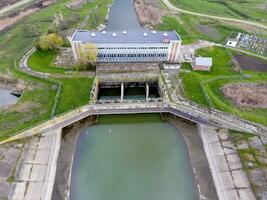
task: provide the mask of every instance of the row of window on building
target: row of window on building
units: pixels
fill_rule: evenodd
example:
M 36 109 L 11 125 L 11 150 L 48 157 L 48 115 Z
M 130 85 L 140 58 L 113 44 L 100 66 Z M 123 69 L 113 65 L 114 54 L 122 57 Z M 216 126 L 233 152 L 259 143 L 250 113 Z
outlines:
M 97 48 L 102 50 L 103 49 L 168 49 L 168 47 L 99 47 Z
M 160 57 L 164 58 L 168 55 L 165 53 L 161 53 L 157 54 L 153 53 L 143 54 L 139 53 L 141 54 L 105 54 L 99 53 L 98 56 L 98 58 L 119 58 L 134 57 L 140 58 L 142 57 L 144 58 L 149 57 L 153 58 Z

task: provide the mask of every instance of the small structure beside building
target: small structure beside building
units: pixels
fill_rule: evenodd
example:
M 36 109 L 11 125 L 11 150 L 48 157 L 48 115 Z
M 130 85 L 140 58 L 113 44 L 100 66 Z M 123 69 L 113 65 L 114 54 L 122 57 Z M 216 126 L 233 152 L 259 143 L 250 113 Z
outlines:
M 232 32 L 229 37 L 227 41 L 226 45 L 232 47 L 236 47 L 238 43 L 241 36 L 241 33 L 238 33 Z
M 97 62 L 104 63 L 137 62 L 179 63 L 180 61 L 180 53 L 181 39 L 178 34 L 174 31 L 129 31 L 90 31 L 76 30 L 70 40 L 75 60 L 79 59 L 81 51 L 85 49 L 87 44 L 93 44 L 97 49 L 98 54 L 97 57 Z
M 210 71 L 210 70 L 212 66 L 212 58 L 208 57 L 196 57 L 194 61 L 191 64 L 193 70 L 196 71 L 196 70 L 201 71 Z

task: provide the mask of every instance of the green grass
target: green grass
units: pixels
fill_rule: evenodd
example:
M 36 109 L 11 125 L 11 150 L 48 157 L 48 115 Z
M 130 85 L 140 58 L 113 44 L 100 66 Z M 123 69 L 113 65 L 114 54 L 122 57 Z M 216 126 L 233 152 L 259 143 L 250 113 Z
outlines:
M 240 32 L 252 34 L 255 34 L 260 37 L 266 38 L 267 34 L 265 30 L 251 29 L 245 29 L 245 27 L 241 28 L 237 25 L 232 25 L 226 22 L 219 21 L 217 20 L 200 17 L 192 16 L 184 14 L 177 15 L 167 15 L 162 18 L 162 23 L 156 26 L 155 29 L 160 30 L 175 30 L 181 36 L 183 44 L 188 44 L 196 41 L 201 39 L 219 43 L 225 44 L 227 39 L 231 32 Z
M 213 61 L 213 65 L 210 72 L 193 71 L 188 67 L 186 68 L 192 71 L 188 72 L 180 72 L 180 76 L 183 78 L 183 82 L 185 94 L 188 98 L 204 106 L 208 107 L 209 105 L 202 91 L 200 84 L 201 81 L 211 79 L 219 75 L 240 75 L 239 73 L 235 73 L 232 69 L 231 54 L 231 52 L 223 48 L 217 47 L 209 47 L 211 48 L 200 49 L 197 53 L 198 55 L 205 56 L 213 57 L 214 55 Z
M 233 52 L 227 49 L 222 48 L 218 47 L 211 47 L 198 50 L 196 54 L 203 56 L 208 56 L 213 58 L 213 66 L 210 72 L 201 72 L 193 71 L 186 67 L 190 70 L 189 72 L 181 71 L 179 75 L 183 80 L 183 84 L 185 93 L 184 95 L 189 99 L 203 106 L 207 107 L 211 107 L 208 100 L 205 96 L 204 92 L 207 94 L 213 105 L 216 109 L 231 113 L 245 119 L 262 124 L 267 125 L 267 109 L 253 108 L 244 108 L 238 107 L 231 101 L 225 98 L 223 94 L 220 89 L 222 87 L 227 83 L 246 82 L 267 82 L 267 73 L 261 73 L 250 71 L 248 72 L 246 71 L 242 73 L 238 72 L 234 72 L 232 68 L 233 66 L 232 60 Z M 250 78 L 244 78 L 243 73 L 247 74 L 251 76 Z M 201 86 L 201 82 L 204 82 L 203 89 Z M 217 79 L 218 76 L 224 76 L 220 79 Z M 206 80 L 213 80 L 209 82 Z M 235 77 L 238 76 L 239 78 Z
M 266 12 L 263 8 L 267 5 L 265 0 L 251 1 L 244 1 L 232 0 L 234 1 L 226 0 L 215 1 L 205 0 L 171 0 L 172 3 L 178 7 L 184 9 L 192 11 L 211 15 L 227 17 L 243 19 L 252 21 L 256 21 L 265 24 L 267 24 L 267 17 Z
M 28 64 L 30 68 L 34 71 L 36 71 L 48 73 L 58 73 L 63 74 L 66 72 L 71 71 L 71 69 L 65 69 L 56 67 L 53 65 L 53 61 L 55 58 L 57 54 L 57 52 L 49 51 L 40 51 L 38 50 L 34 52 L 29 59 Z
M 67 78 L 63 79 L 57 79 L 63 84 L 62 87 L 61 95 L 59 99 L 59 100 L 56 114 L 59 114 L 75 108 L 85 104 L 89 102 L 89 96 L 93 81 L 93 79 L 91 78 Z
M 35 124 L 39 122 L 47 119 L 50 117 L 55 95 L 56 93 L 56 88 L 54 84 L 50 84 L 45 82 L 38 81 L 37 85 L 36 82 L 30 81 L 29 83 L 33 89 L 29 89 L 25 91 L 19 100 L 17 104 L 9 109 L 1 109 L 0 116 L 0 140 L 8 137 L 14 135 L 18 131 L 20 131 Z

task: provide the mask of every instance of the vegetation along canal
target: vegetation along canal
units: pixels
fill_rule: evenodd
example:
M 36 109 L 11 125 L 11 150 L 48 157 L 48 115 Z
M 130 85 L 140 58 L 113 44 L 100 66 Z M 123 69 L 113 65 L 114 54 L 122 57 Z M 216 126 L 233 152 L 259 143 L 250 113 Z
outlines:
M 75 200 L 101 200 L 105 199 L 112 200 L 165 200 L 183 199 L 190 200 L 197 199 L 197 193 L 187 148 L 182 136 L 177 128 L 169 123 L 162 121 L 159 114 L 147 114 L 145 115 L 120 115 L 100 116 L 98 123 L 87 127 L 82 130 L 77 140 L 72 169 L 70 195 L 70 199 Z M 115 0 L 114 5 L 112 6 L 107 29 L 110 30 L 127 30 L 131 29 L 138 30 L 142 29 L 138 22 L 131 0 Z M 136 88 L 126 91 L 126 98 L 129 97 L 137 99 L 145 97 L 145 93 L 144 88 Z M 109 91 L 101 91 L 100 96 L 119 98 L 120 90 L 112 89 Z

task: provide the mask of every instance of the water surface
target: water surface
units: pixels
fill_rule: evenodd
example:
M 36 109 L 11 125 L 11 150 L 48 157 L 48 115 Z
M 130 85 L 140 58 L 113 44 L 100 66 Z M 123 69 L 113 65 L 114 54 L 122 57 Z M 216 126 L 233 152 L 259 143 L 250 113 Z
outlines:
M 197 199 L 195 189 L 193 178 L 192 169 L 190 165 L 187 149 L 184 140 L 176 128 L 168 123 L 161 121 L 160 116 L 147 114 L 148 115 L 119 115 L 101 116 L 99 124 L 91 126 L 83 130 L 78 139 L 73 165 L 70 196 L 72 200 L 190 200 Z
M 12 104 L 16 103 L 18 99 L 19 98 L 13 95 L 9 93 L 11 92 L 7 90 L 4 90 L 0 89 L 0 106 Z
M 107 25 L 106 30 L 111 31 L 134 30 L 140 30 L 145 29 L 141 27 L 139 23 L 133 6 L 133 0 L 114 0 L 114 4 L 112 5 L 108 20 L 108 24 Z

